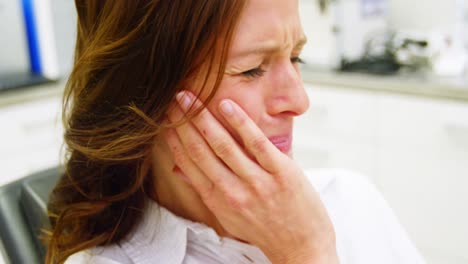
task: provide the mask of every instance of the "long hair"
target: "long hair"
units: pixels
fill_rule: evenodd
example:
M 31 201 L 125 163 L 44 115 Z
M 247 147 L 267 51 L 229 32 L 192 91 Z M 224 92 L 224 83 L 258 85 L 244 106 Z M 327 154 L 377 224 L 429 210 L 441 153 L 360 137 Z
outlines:
M 210 72 L 217 72 L 213 87 L 202 87 L 208 92 L 207 102 L 212 98 L 221 81 L 234 29 L 243 7 L 243 0 L 124 0 L 120 1 L 98 0 L 74 0 L 78 16 L 77 35 L 74 66 L 66 85 L 63 99 L 64 151 L 64 173 L 50 195 L 48 207 L 52 229 L 48 233 L 46 263 L 63 263 L 70 255 L 85 249 L 118 242 L 132 231 L 141 218 L 147 196 L 145 191 L 151 183 L 152 172 L 149 159 L 154 139 L 160 132 L 165 114 L 178 91 L 182 90 L 185 82 L 191 78 L 207 65 Z M 205 76 L 205 86 L 208 78 L 208 72 Z

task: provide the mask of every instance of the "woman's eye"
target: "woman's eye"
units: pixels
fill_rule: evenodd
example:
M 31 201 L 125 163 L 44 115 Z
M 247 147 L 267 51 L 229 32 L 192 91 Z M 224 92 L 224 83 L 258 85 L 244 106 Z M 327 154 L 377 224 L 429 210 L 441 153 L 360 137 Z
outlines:
M 255 78 L 255 77 L 259 77 L 263 76 L 263 75 L 266 71 L 258 67 L 259 68 L 252 69 L 241 73 L 243 76 Z
M 305 62 L 299 57 L 293 57 L 292 59 L 291 57 L 291 62 L 294 64 L 298 63 L 300 64 L 304 64 Z
M 263 76 L 263 75 L 266 71 L 264 70 L 260 67 L 259 67 L 241 73 L 241 75 L 252 78 L 259 77 Z M 304 64 L 304 62 L 299 56 L 291 58 L 291 62 L 294 64 Z

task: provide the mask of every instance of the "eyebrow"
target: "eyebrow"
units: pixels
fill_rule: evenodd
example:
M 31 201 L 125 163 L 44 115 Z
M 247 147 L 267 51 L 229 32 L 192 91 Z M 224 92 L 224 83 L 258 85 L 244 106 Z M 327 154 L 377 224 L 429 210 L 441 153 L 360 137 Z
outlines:
M 262 46 L 254 47 L 256 48 L 240 51 L 241 52 L 235 54 L 234 57 L 244 57 L 248 55 L 257 54 L 271 54 L 281 50 L 285 47 L 284 46 L 277 42 L 265 42 Z M 293 50 L 298 50 L 302 49 L 307 42 L 307 38 L 306 36 L 302 36 L 297 42 L 294 47 Z

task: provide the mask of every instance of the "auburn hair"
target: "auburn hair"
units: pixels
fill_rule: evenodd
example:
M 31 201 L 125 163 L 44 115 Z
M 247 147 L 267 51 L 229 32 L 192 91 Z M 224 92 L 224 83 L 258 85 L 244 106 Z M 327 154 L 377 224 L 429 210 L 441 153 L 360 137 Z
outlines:
M 205 86 L 210 72 L 216 72 L 216 80 L 212 87 L 203 87 L 209 93 L 205 101 L 211 99 L 219 86 L 225 70 L 225 65 L 234 30 L 244 4 L 242 0 L 124 0 L 120 1 L 100 0 L 75 0 L 78 17 L 74 66 L 67 82 L 63 99 L 64 150 L 63 173 L 51 194 L 48 206 L 51 229 L 46 235 L 47 245 L 46 263 L 62 263 L 72 254 L 90 248 L 118 242 L 133 230 L 141 218 L 152 176 L 150 155 L 154 139 L 160 132 L 165 115 L 176 94 L 183 89 L 184 83 L 208 65 L 205 77 Z

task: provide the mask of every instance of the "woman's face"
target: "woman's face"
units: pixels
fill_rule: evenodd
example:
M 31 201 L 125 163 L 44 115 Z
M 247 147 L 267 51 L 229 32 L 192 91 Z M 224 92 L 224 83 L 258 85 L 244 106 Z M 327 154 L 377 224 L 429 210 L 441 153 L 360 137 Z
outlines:
M 297 0 L 247 0 L 234 34 L 227 61 L 226 69 L 221 83 L 212 100 L 208 102 L 206 106 L 219 122 L 226 127 L 234 138 L 241 144 L 240 138 L 227 123 L 219 111 L 219 104 L 224 99 L 230 99 L 238 104 L 250 117 L 264 133 L 282 152 L 291 156 L 293 118 L 304 113 L 308 108 L 309 102 L 302 83 L 299 72 L 298 57 L 305 42 L 305 37 L 300 23 Z M 163 133 L 156 140 L 153 151 L 153 169 L 156 180 L 155 186 L 158 196 L 157 200 L 167 205 L 171 205 L 173 209 L 177 207 L 174 197 L 184 197 L 193 202 L 198 199 L 194 192 L 180 186 L 180 178 L 169 176 L 177 167 L 171 156 L 166 154 L 171 152 Z M 186 81 L 184 88 L 198 94 L 200 88 L 204 82 L 204 73 Z M 208 91 L 212 85 L 217 73 L 210 73 L 206 87 Z M 194 133 L 182 128 L 178 133 Z M 206 95 L 203 92 L 201 96 L 202 102 Z M 168 175 L 168 177 L 161 177 L 156 175 Z
M 241 15 L 238 25 L 234 34 L 223 80 L 213 99 L 207 106 L 223 125 L 229 129 L 218 110 L 218 106 L 221 100 L 228 98 L 234 101 L 241 106 L 271 141 L 284 153 L 291 155 L 293 117 L 303 114 L 308 108 L 309 102 L 300 77 L 299 66 L 299 57 L 302 47 L 306 43 L 298 12 L 298 2 L 294 0 L 248 0 L 246 6 Z M 237 135 L 231 133 L 237 139 Z

